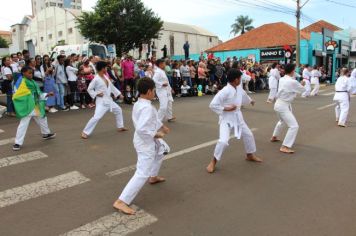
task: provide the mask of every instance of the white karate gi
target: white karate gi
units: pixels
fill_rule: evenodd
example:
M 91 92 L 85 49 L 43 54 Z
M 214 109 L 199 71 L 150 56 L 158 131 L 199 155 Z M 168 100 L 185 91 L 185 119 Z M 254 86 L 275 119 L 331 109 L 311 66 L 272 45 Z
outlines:
M 319 70 L 314 69 L 311 73 L 311 85 L 314 85 L 314 87 L 312 91 L 311 92 L 311 96 L 315 96 L 318 95 L 320 87 L 319 79 L 321 76 L 321 74 Z
M 156 91 L 157 96 L 159 99 L 160 105 L 158 113 L 158 116 L 161 121 L 165 121 L 173 118 L 173 110 L 172 105 L 173 101 L 172 92 L 171 94 L 172 89 L 169 84 L 169 81 L 167 76 L 164 70 L 163 70 L 156 66 L 155 71 L 153 78 L 154 83 L 155 81 Z M 163 84 L 168 84 L 168 86 L 164 87 Z
M 152 106 L 151 101 L 145 99 L 139 98 L 133 107 L 132 118 L 135 129 L 133 142 L 138 156 L 136 171 L 134 175 L 128 183 L 119 197 L 119 199 L 129 205 L 134 199 L 149 177 L 154 177 L 158 175 L 164 156 L 161 150 L 160 139 L 155 139 L 154 137 L 163 124 L 162 123 L 158 116 L 157 110 Z
M 270 70 L 270 75 L 268 80 L 269 84 L 269 89 L 270 89 L 269 93 L 268 100 L 273 101 L 277 98 L 276 97 L 278 89 L 278 81 L 280 78 L 280 74 L 278 68 L 275 68 Z
M 116 123 L 117 128 L 123 128 L 124 126 L 122 111 L 118 104 L 115 103 L 110 95 L 112 94 L 116 97 L 120 96 L 121 92 L 117 89 L 107 77 L 102 78 L 97 74 L 94 79 L 90 83 L 87 91 L 92 98 L 96 100 L 96 107 L 94 115 L 89 121 L 83 131 L 83 133 L 87 135 L 91 135 L 96 126 L 100 119 L 104 116 L 106 112 L 110 111 L 115 115 Z M 102 98 L 96 95 L 101 93 L 104 94 Z M 106 79 L 108 83 L 108 87 L 106 84 L 103 79 Z
M 302 76 L 304 81 L 305 81 L 305 84 L 304 89 L 305 87 L 305 92 L 302 93 L 302 97 L 309 97 L 311 92 L 311 85 L 310 81 L 311 77 L 311 73 L 306 67 L 303 71 L 303 72 Z
M 339 125 L 343 125 L 343 127 L 346 123 L 349 110 L 350 102 L 350 93 L 351 87 L 349 78 L 346 76 L 342 76 L 337 79 L 337 81 L 335 85 L 335 94 L 333 100 L 337 102 L 337 104 L 335 108 L 336 120 L 336 122 L 337 120 Z
M 243 140 L 246 154 L 251 154 L 256 152 L 256 147 L 254 137 L 252 132 L 244 121 L 240 106 L 250 104 L 251 99 L 246 93 L 243 89 L 241 85 L 235 88 L 230 84 L 228 83 L 214 98 L 210 104 L 210 109 L 219 115 L 220 134 L 218 143 L 215 148 L 214 155 L 216 160 L 220 161 L 223 153 L 227 146 L 230 138 L 230 133 L 232 129 L 234 132 L 234 136 L 238 139 L 243 138 Z M 234 111 L 229 111 L 231 112 L 224 111 L 224 108 L 235 104 L 238 108 Z
M 304 93 L 305 89 L 299 82 L 290 76 L 286 75 L 280 79 L 276 102 L 274 108 L 279 118 L 279 120 L 275 128 L 273 133 L 273 137 L 279 137 L 285 125 L 288 125 L 288 130 L 284 140 L 283 145 L 284 146 L 291 148 L 295 141 L 298 132 L 299 126 L 297 121 L 292 112 L 292 107 L 291 102 L 294 100 L 298 93 Z
M 356 95 L 356 69 L 354 69 L 351 74 L 351 77 L 349 78 L 350 88 L 350 94 L 355 95 Z

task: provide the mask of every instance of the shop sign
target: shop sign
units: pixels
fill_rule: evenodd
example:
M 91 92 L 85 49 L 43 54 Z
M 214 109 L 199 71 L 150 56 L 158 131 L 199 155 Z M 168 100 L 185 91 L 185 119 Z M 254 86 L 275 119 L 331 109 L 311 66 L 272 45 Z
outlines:
M 265 59 L 280 58 L 284 58 L 285 54 L 285 51 L 282 49 L 265 49 L 260 51 L 260 55 L 261 59 Z
M 338 43 L 336 41 L 332 40 L 329 41 L 328 40 L 325 44 L 325 48 L 326 46 L 327 51 L 335 51 L 336 48 L 338 48 Z

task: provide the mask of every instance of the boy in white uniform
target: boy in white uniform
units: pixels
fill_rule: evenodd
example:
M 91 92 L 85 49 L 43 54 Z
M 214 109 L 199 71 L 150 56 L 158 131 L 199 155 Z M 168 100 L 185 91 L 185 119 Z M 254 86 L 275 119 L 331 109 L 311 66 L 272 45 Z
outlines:
M 336 122 L 337 122 L 339 127 L 346 127 L 346 123 L 349 111 L 351 86 L 349 77 L 349 70 L 345 68 L 344 67 L 341 71 L 341 75 L 337 80 L 336 84 L 335 85 L 335 94 L 333 100 L 337 102 L 335 109 L 336 118 Z
M 271 142 L 279 142 L 278 135 L 279 137 L 285 125 L 289 126 L 288 127 L 288 131 L 286 135 L 280 151 L 284 153 L 291 154 L 295 152 L 295 151 L 291 149 L 295 141 L 298 132 L 299 126 L 297 121 L 292 112 L 292 108 L 291 104 L 297 95 L 305 92 L 305 88 L 302 86 L 306 85 L 304 80 L 301 85 L 296 79 L 295 81 L 295 70 L 296 66 L 293 64 L 287 64 L 285 67 L 285 71 L 286 75 L 280 79 L 276 102 L 274 108 L 279 118 L 279 120 L 274 130 Z
M 302 75 L 305 86 L 304 84 L 305 91 L 302 93 L 302 97 L 304 97 L 305 98 L 310 96 L 311 94 L 311 81 L 310 83 L 311 77 L 311 72 L 312 68 L 307 64 L 304 69 Z
M 280 74 L 277 65 L 278 65 L 277 63 L 273 63 L 272 65 L 272 69 L 270 71 L 270 75 L 268 80 L 269 86 L 270 91 L 269 94 L 268 98 L 267 103 L 272 103 L 275 101 L 277 93 L 278 87 L 278 81 L 280 78 Z
M 254 101 L 247 95 L 240 85 L 241 81 L 242 72 L 236 69 L 231 69 L 228 73 L 228 85 L 226 86 L 215 96 L 210 105 L 210 109 L 219 115 L 220 133 L 220 137 L 215 149 L 213 158 L 206 169 L 210 173 L 214 173 L 217 162 L 221 160 L 222 155 L 225 149 L 227 148 L 231 130 L 234 130 L 234 135 L 238 140 L 242 137 L 247 155 L 246 160 L 256 162 L 262 162 L 262 160 L 254 154 L 256 151 L 256 147 L 254 137 L 252 132 L 244 121 L 241 110 L 242 105 L 250 104 L 254 105 Z
M 356 95 L 356 69 L 354 69 L 351 74 L 351 77 L 349 78 L 350 80 L 350 84 L 351 92 L 350 90 L 351 95 Z
M 165 72 L 165 69 L 166 65 L 164 60 L 162 59 L 158 59 L 156 63 L 155 72 L 153 78 L 154 83 L 155 81 L 156 91 L 157 96 L 159 99 L 160 107 L 158 113 L 159 118 L 162 122 L 167 120 L 170 122 L 175 120 L 176 119 L 173 115 L 173 111 L 172 104 L 173 103 L 172 90 L 171 86 L 170 86 L 168 78 Z
M 169 146 L 161 139 L 170 131 L 167 127 L 163 125 L 158 116 L 157 110 L 152 106 L 151 102 L 155 97 L 155 85 L 154 81 L 148 78 L 144 78 L 139 80 L 137 88 L 140 94 L 140 97 L 133 107 L 132 117 L 135 128 L 135 132 L 133 141 L 138 157 L 137 165 L 135 174 L 128 183 L 119 197 L 117 201 L 114 202 L 113 207 L 122 212 L 131 215 L 135 214 L 135 211 L 131 208 L 129 206 L 148 179 L 150 184 L 157 184 L 166 180 L 158 175 L 165 154 L 169 151 Z
M 99 61 L 96 65 L 97 74 L 90 84 L 87 90 L 90 96 L 94 99 L 96 99 L 96 107 L 94 115 L 89 121 L 83 131 L 81 135 L 83 139 L 87 139 L 91 135 L 100 119 L 109 111 L 114 113 L 116 121 L 116 125 L 119 132 L 128 131 L 124 126 L 123 121 L 122 109 L 120 108 L 118 104 L 113 101 L 113 97 L 116 98 L 118 97 L 123 98 L 120 91 L 115 87 L 107 76 L 107 63 L 103 61 Z

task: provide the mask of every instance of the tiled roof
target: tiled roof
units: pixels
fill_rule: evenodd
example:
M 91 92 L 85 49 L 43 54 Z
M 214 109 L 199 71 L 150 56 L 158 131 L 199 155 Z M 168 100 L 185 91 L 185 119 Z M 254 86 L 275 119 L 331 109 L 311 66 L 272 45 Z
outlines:
M 287 24 L 283 22 L 278 22 L 276 23 L 266 24 L 259 27 L 244 34 L 234 38 L 226 42 L 207 50 L 208 52 L 225 51 L 246 49 L 261 48 L 275 47 L 287 45 L 296 45 L 296 28 Z M 310 39 L 310 34 L 305 32 L 301 32 L 301 39 Z
M 1 31 L 0 29 L 0 35 L 11 35 L 11 32 L 9 31 Z
M 336 31 L 342 30 L 341 28 L 323 20 L 321 20 L 308 26 L 301 30 L 308 33 L 315 32 L 322 32 L 322 28 L 326 28 L 327 29 L 335 32 Z

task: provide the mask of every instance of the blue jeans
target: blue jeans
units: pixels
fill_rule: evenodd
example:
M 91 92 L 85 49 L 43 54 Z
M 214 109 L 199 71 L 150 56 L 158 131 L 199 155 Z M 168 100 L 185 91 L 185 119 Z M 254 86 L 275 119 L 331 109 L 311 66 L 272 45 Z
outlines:
M 191 77 L 183 77 L 183 81 L 186 81 L 189 86 L 192 87 L 192 82 Z
M 56 83 L 58 93 L 56 94 L 57 96 L 57 103 L 60 108 L 65 109 L 64 99 L 65 91 L 66 87 L 65 89 L 65 84 L 61 83 Z
M 8 92 L 7 93 L 7 112 L 14 112 L 14 105 L 12 99 L 12 91 Z

